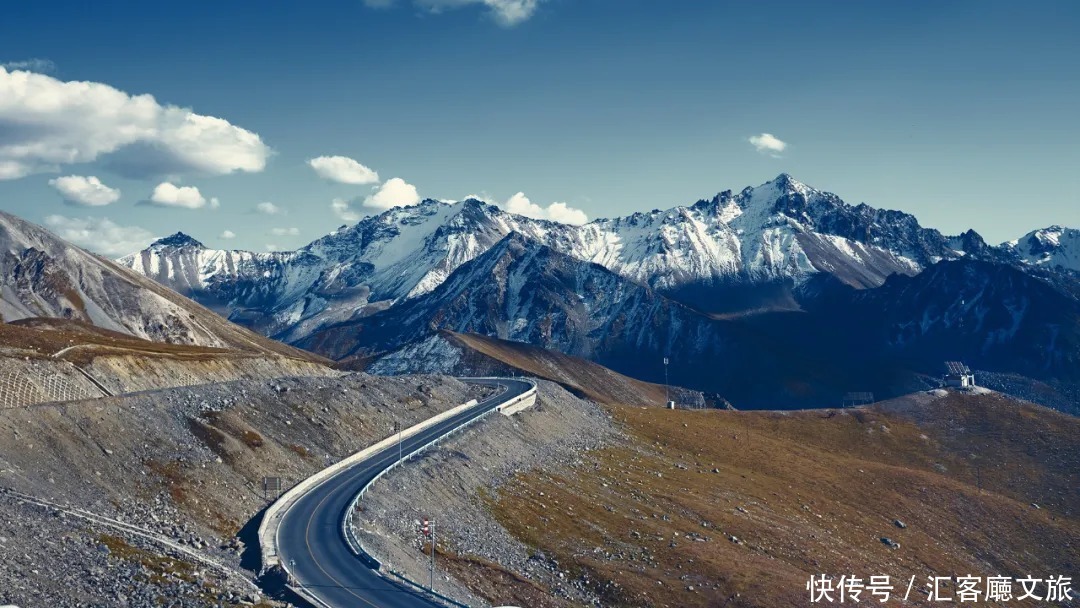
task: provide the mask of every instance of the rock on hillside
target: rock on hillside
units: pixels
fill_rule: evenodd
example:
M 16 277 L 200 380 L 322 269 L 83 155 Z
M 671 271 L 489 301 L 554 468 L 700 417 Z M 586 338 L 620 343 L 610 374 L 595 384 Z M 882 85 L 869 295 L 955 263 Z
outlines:
M 283 354 L 304 358 L 311 357 L 234 325 L 200 305 L 119 264 L 83 250 L 57 237 L 45 229 L 0 211 L 0 318 L 6 322 L 33 317 L 52 317 L 83 321 L 102 328 L 153 341 Z

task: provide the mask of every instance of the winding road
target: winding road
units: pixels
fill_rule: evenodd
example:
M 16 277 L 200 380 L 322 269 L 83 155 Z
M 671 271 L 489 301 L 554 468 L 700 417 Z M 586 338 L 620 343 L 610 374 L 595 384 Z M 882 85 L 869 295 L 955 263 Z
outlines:
M 337 608 L 428 608 L 439 606 L 421 594 L 382 577 L 353 554 L 342 535 L 342 519 L 353 500 L 363 487 L 398 460 L 398 447 L 395 443 L 329 478 L 307 492 L 287 509 L 277 529 L 277 544 L 282 564 L 304 590 L 326 606 Z M 407 454 L 452 431 L 463 424 L 484 415 L 510 400 L 531 390 L 534 385 L 526 381 L 507 379 L 468 379 L 467 382 L 502 388 L 501 392 L 456 415 L 404 439 L 401 448 Z

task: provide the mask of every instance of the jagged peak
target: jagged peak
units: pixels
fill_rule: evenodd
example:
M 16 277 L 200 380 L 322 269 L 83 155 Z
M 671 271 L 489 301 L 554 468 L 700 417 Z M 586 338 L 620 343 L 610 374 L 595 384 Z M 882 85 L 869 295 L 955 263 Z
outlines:
M 150 246 L 152 248 L 163 248 L 167 247 L 176 248 L 189 247 L 204 248 L 204 244 L 183 232 L 179 231 L 171 235 L 154 241 Z
M 814 189 L 799 181 L 794 178 L 789 174 L 785 172 L 780 174 L 768 183 L 773 185 L 778 189 L 782 191 L 793 191 L 803 193 Z

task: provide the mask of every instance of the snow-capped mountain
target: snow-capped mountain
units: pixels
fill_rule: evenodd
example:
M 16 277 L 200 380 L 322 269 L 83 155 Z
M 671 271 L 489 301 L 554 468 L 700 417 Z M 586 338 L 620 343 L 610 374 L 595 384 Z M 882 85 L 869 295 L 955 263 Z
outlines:
M 1080 230 L 1056 226 L 1052 226 L 1047 228 L 1033 231 L 1016 240 L 1004 244 L 1003 246 L 1015 252 L 1023 262 L 1033 265 L 1048 268 L 1058 268 L 1076 272 L 1080 272 Z
M 83 250 L 59 238 L 43 228 L 4 212 L 0 212 L 0 317 L 5 322 L 34 317 L 63 318 L 82 321 L 107 329 L 154 341 L 255 351 L 300 354 L 295 349 L 272 341 L 235 325 L 194 302 L 119 264 Z
M 798 284 L 820 272 L 829 273 L 860 289 L 881 284 L 890 273 L 912 274 L 936 260 L 960 257 L 956 243 L 901 212 L 846 205 L 838 196 L 811 188 L 785 174 L 759 187 L 724 193 L 691 205 L 571 226 L 514 215 L 474 199 L 451 204 L 431 200 L 391 210 L 335 232 L 293 252 L 268 254 L 208 249 L 186 235 L 174 235 L 120 262 L 268 335 L 295 342 L 323 326 L 369 314 L 433 291 L 457 268 L 485 251 L 513 231 L 579 260 L 597 263 L 617 274 L 708 312 L 760 307 L 761 294 L 735 296 L 733 291 Z
M 571 257 L 518 233 L 512 233 L 479 256 L 463 265 L 431 292 L 408 300 L 380 313 L 323 329 L 298 344 L 340 358 L 358 355 L 367 356 L 417 340 L 438 329 L 474 333 L 538 345 L 576 356 L 604 359 L 607 353 L 645 350 L 659 352 L 669 348 L 677 335 L 706 335 L 711 320 L 601 266 Z M 716 340 L 701 340 L 698 346 L 712 344 Z
M 403 369 L 401 358 L 420 356 L 449 356 L 433 338 L 441 330 L 483 335 L 530 344 L 595 361 L 618 372 L 649 381 L 664 381 L 663 358 L 669 358 L 672 383 L 720 393 L 741 406 L 783 407 L 837 399 L 853 377 L 863 378 L 870 357 L 818 357 L 830 340 L 796 331 L 814 322 L 804 313 L 780 313 L 762 325 L 751 319 L 715 319 L 598 265 L 577 259 L 515 232 L 479 256 L 461 266 L 436 289 L 372 315 L 327 327 L 300 341 L 298 345 L 337 359 L 375 360 L 373 369 L 388 371 Z M 771 382 L 746 382 L 747 377 L 771 377 Z
M 823 326 L 833 327 L 836 335 L 856 336 L 861 346 L 851 344 L 847 347 L 865 353 L 875 350 L 932 368 L 935 362 L 951 359 L 961 360 L 978 369 L 1006 370 L 1036 377 L 1080 380 L 1080 301 L 1050 283 L 1023 271 L 1022 267 L 971 259 L 936 264 L 915 276 L 893 276 L 876 289 L 857 291 L 845 287 L 831 290 L 828 296 L 816 299 L 810 311 Z

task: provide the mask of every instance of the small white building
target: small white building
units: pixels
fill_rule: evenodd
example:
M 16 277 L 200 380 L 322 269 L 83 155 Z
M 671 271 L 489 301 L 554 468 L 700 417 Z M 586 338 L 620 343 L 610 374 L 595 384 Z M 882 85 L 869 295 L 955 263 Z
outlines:
M 964 363 L 953 361 L 947 361 L 945 364 L 945 373 L 944 380 L 945 386 L 955 388 L 969 388 L 975 386 L 975 378 L 973 373 Z

